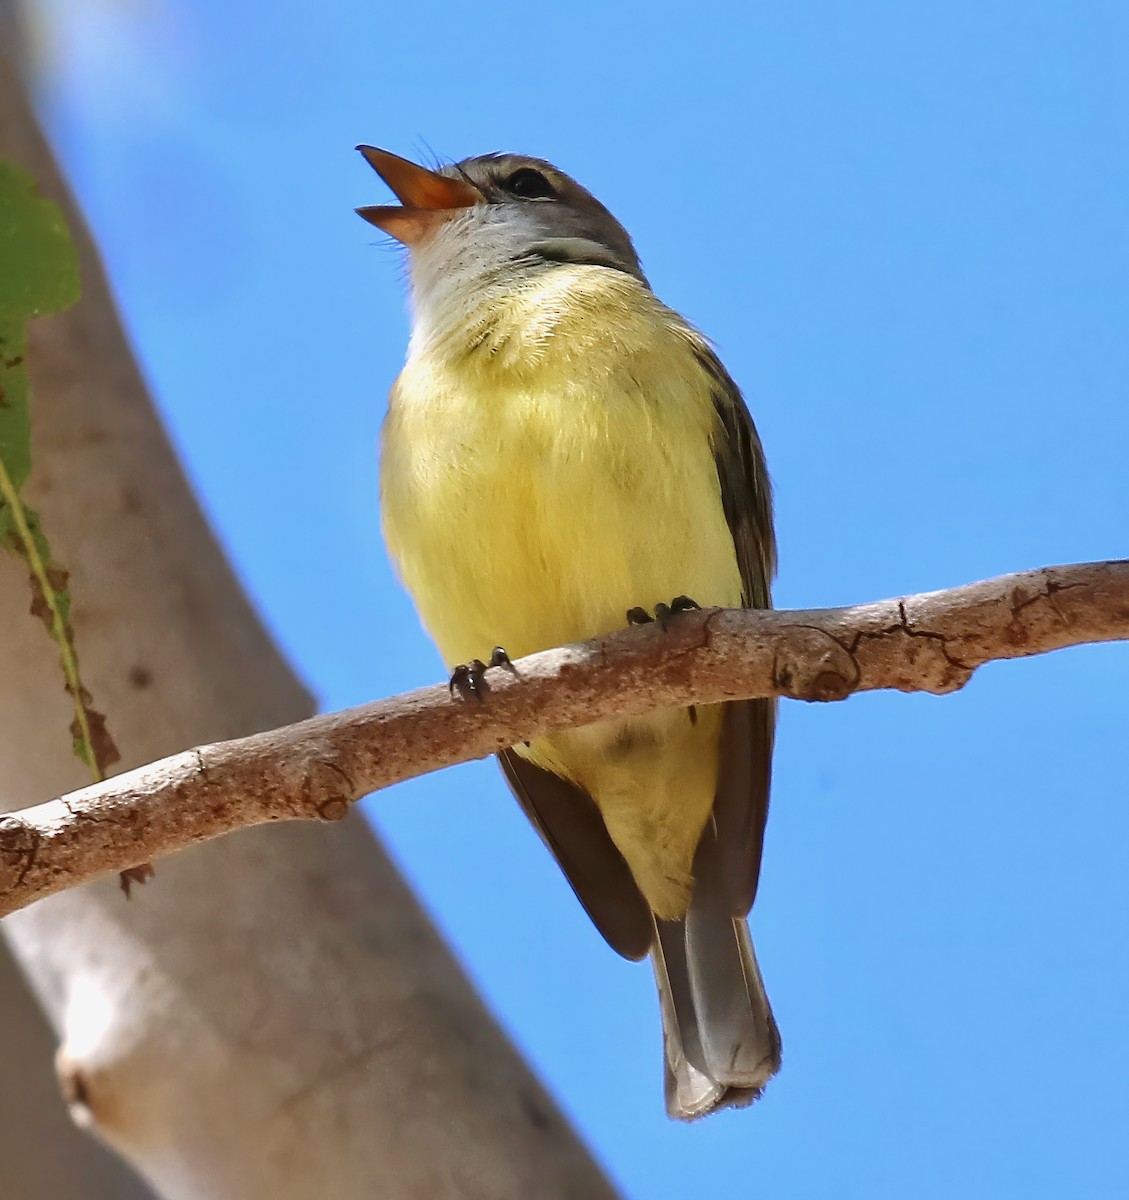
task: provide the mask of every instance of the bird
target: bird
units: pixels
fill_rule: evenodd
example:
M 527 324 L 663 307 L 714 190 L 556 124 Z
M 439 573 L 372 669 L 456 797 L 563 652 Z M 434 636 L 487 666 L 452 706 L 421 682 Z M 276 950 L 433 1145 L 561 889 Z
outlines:
M 497 151 L 429 168 L 368 144 L 356 147 L 400 203 L 358 207 L 359 216 L 407 248 L 412 327 L 405 362 L 390 392 L 382 433 L 380 495 L 383 534 L 390 558 L 457 685 L 480 695 L 484 653 L 496 664 L 657 617 L 665 624 L 700 606 L 770 608 L 776 553 L 770 483 L 761 442 L 741 393 L 708 340 L 652 291 L 628 231 L 591 192 L 545 159 Z M 781 1043 L 746 921 L 757 891 L 769 795 L 776 701 L 756 699 L 671 709 L 569 729 L 503 750 L 498 757 L 505 780 L 604 940 L 625 959 L 650 958 L 658 988 L 664 1045 L 664 1092 L 667 1114 L 683 1121 L 754 1102 L 781 1065 Z

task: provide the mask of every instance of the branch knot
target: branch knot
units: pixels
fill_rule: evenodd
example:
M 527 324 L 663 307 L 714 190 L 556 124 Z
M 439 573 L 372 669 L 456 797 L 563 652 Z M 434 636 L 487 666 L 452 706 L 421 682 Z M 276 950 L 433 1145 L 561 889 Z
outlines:
M 787 626 L 787 636 L 778 642 L 773 665 L 773 680 L 781 695 L 810 702 L 831 702 L 845 699 L 857 688 L 860 676 L 859 668 L 848 647 L 831 633 L 814 625 Z

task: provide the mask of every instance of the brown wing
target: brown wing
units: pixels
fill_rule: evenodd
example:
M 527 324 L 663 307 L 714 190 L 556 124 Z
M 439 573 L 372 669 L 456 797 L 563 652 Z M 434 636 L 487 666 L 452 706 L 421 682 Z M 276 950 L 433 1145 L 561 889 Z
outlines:
M 775 700 L 752 700 L 728 703 L 723 728 L 719 780 L 713 813 L 716 838 L 714 850 L 724 889 L 735 915 L 747 914 L 756 896 L 769 798 L 776 705 Z M 737 386 L 718 359 L 707 350 L 699 359 L 714 381 L 714 403 L 719 421 L 714 450 L 725 515 L 734 540 L 742 584 L 742 605 L 752 608 L 771 608 L 771 582 L 777 566 L 770 483 L 760 439 Z
M 609 945 L 624 957 L 634 960 L 642 958 L 650 949 L 654 927 L 650 910 L 639 890 L 627 864 L 610 837 L 595 801 L 583 789 L 533 764 L 511 749 L 498 754 L 501 768 L 522 809 L 556 859 L 581 904 Z

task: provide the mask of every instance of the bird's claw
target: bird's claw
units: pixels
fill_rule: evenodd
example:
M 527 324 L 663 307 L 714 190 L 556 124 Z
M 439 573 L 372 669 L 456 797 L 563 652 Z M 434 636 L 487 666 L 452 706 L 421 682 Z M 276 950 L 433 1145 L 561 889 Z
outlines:
M 453 699 L 456 689 L 463 698 L 474 697 L 480 700 L 485 689 L 485 680 L 486 664 L 480 659 L 475 658 L 466 663 L 460 664 L 453 669 L 449 681 L 449 693 Z
M 504 667 L 516 675 L 516 671 L 504 647 L 494 646 L 488 664 L 477 658 L 453 668 L 449 681 L 449 694 L 453 697 L 457 690 L 464 699 L 472 697 L 482 701 L 488 689 L 486 681 L 486 673 L 489 668 Z
M 700 605 L 687 595 L 681 595 L 674 598 L 669 604 L 660 603 L 655 606 L 653 618 L 643 607 L 634 607 L 627 612 L 626 617 L 628 625 L 639 625 L 657 621 L 664 633 L 667 629 L 671 618 L 683 612 L 700 609 Z

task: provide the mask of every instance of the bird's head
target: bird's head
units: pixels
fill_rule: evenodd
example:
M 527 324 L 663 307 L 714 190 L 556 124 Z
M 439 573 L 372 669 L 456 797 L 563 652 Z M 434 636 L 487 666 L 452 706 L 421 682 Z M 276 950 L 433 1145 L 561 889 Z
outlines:
M 362 144 L 360 152 L 402 203 L 358 208 L 359 215 L 409 248 L 416 289 L 430 277 L 453 273 L 485 280 L 498 275 L 519 274 L 565 263 L 596 265 L 627 273 L 645 283 L 639 260 L 627 231 L 598 200 L 572 178 L 544 160 L 516 154 L 487 154 L 432 170 L 380 149 Z

